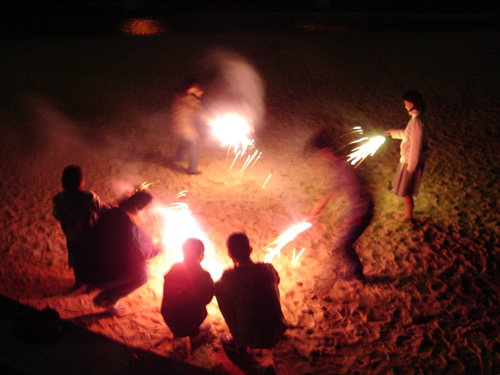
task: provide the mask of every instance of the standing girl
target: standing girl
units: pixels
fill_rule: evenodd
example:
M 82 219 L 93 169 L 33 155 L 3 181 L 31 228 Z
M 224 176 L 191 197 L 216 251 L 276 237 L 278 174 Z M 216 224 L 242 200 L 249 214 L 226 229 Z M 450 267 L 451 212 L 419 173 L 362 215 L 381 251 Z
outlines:
M 428 149 L 427 144 L 427 132 L 421 117 L 425 110 L 424 102 L 419 92 L 412 90 L 404 94 L 402 98 L 406 109 L 411 117 L 405 129 L 391 129 L 386 131 L 385 134 L 390 136 L 394 139 L 401 139 L 400 152 L 401 157 L 393 183 L 395 194 L 404 198 L 405 205 L 404 218 L 405 221 L 411 221 L 413 217 L 414 202 L 413 197 L 417 195 L 420 182 L 424 167 L 425 157 L 425 151 Z

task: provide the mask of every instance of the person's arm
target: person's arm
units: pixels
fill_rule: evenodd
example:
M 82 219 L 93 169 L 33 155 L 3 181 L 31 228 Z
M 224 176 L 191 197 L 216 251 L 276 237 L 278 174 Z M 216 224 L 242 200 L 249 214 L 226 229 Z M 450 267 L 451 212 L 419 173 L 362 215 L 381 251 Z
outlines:
M 161 252 L 161 248 L 159 246 L 155 246 L 152 240 L 142 229 L 135 225 L 134 224 L 133 235 L 133 239 L 136 243 L 136 247 L 140 250 L 145 260 L 150 259 L 156 256 Z
M 223 282 L 219 281 L 215 283 L 215 294 L 219 308 L 227 324 L 231 328 L 236 326 L 237 318 L 236 310 L 231 294 L 227 290 Z
M 214 283 L 212 278 L 208 272 L 205 275 L 203 282 L 202 280 L 202 285 L 200 289 L 199 298 L 202 302 L 206 305 L 210 303 L 214 295 L 215 290 L 214 289 Z
M 387 135 L 392 137 L 390 138 L 397 139 L 403 139 L 404 135 L 404 129 L 396 129 L 392 128 L 394 129 L 390 129 L 384 132 L 386 136 Z
M 97 194 L 91 191 L 90 193 L 92 194 L 91 211 L 97 214 L 97 218 L 101 216 L 104 212 L 114 207 L 111 203 L 103 202 L 100 200 Z
M 308 216 L 308 220 L 316 218 L 321 212 L 333 196 L 334 195 L 334 191 L 332 191 L 327 194 L 326 194 L 318 201 L 313 209 Z
M 61 214 L 58 206 L 56 202 L 56 200 L 54 197 L 53 202 L 53 216 L 56 220 L 61 221 Z

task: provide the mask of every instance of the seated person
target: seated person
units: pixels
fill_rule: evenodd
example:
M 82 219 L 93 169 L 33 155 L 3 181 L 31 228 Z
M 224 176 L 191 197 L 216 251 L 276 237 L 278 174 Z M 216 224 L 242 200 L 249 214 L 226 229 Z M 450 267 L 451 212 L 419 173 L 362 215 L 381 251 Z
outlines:
M 184 337 L 188 336 L 192 338 L 196 336 L 202 331 L 210 329 L 210 324 L 205 324 L 200 327 L 207 315 L 206 305 L 212 300 L 214 293 L 214 285 L 212 277 L 207 271 L 202 268 L 200 264 L 204 257 L 204 245 L 201 240 L 194 238 L 189 238 L 182 245 L 184 261 L 174 264 L 164 277 L 164 288 L 161 309 L 161 313 L 165 322 L 175 336 L 173 337 Z
M 247 348 L 258 349 L 270 348 L 278 342 L 287 328 L 281 308 L 278 285 L 280 281 L 279 275 L 272 264 L 264 263 L 254 263 L 250 257 L 252 250 L 247 236 L 243 233 L 233 233 L 228 238 L 226 244 L 228 249 L 228 253 L 234 264 L 234 268 L 225 270 L 220 279 L 215 285 L 215 294 L 222 314 L 227 324 L 232 336 L 225 336 L 221 338 L 225 348 L 236 348 L 242 355 Z

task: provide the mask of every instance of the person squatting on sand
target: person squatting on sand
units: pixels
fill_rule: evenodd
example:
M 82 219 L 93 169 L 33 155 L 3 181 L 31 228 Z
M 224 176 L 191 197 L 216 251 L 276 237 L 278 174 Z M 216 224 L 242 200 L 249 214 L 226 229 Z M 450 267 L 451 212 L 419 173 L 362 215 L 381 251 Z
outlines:
M 94 305 L 105 308 L 112 313 L 124 311 L 125 307 L 118 301 L 146 283 L 149 277 L 147 261 L 160 253 L 161 249 L 157 247 L 141 228 L 134 223 L 134 216 L 146 207 L 152 200 L 152 196 L 144 191 L 139 191 L 120 203 L 118 207 L 113 208 L 105 212 L 96 223 L 88 243 L 87 255 L 81 271 L 83 281 L 101 291 L 94 299 Z
M 371 222 L 373 215 L 374 204 L 370 188 L 366 182 L 359 174 L 356 168 L 347 162 L 346 158 L 340 154 L 335 154 L 331 148 L 324 148 L 315 155 L 328 162 L 330 169 L 328 180 L 329 190 L 317 203 L 309 215 L 308 220 L 316 218 L 334 196 L 344 198 L 347 206 L 346 214 L 342 217 L 339 230 L 340 238 L 336 246 L 342 253 L 348 272 L 337 274 L 341 278 L 348 281 L 366 282 L 362 264 L 354 248 L 354 244 Z M 317 293 L 327 293 L 333 285 L 332 273 L 334 268 L 327 264 L 314 288 Z
M 75 278 L 75 283 L 66 293 L 72 292 L 84 286 L 77 271 L 79 265 L 74 266 L 82 256 L 85 256 L 85 248 L 84 244 L 89 235 L 91 229 L 97 221 L 98 217 L 108 209 L 112 208 L 111 204 L 101 202 L 98 196 L 93 191 L 84 191 L 85 180 L 83 172 L 80 166 L 74 165 L 69 165 L 64 168 L 62 175 L 62 185 L 63 191 L 56 194 L 53 198 L 53 215 L 59 222 L 66 239 L 68 258 L 68 264 L 73 270 Z
M 200 264 L 204 257 L 204 245 L 202 241 L 196 238 L 189 238 L 182 244 L 183 258 L 183 262 L 175 263 L 164 276 L 164 285 L 162 302 L 161 307 L 161 313 L 165 322 L 173 334 L 175 338 L 189 336 L 191 340 L 195 339 L 201 332 L 206 331 L 211 327 L 209 323 L 201 325 L 207 316 L 207 312 L 206 305 L 210 303 L 214 295 L 214 283 L 210 273 L 203 269 Z
M 198 122 L 200 118 L 204 117 L 201 99 L 200 99 L 204 92 L 200 82 L 194 79 L 189 79 L 184 82 L 179 93 L 175 95 L 171 107 L 171 111 L 173 126 L 172 130 L 180 139 L 180 143 L 177 149 L 176 154 L 173 159 L 174 163 L 183 161 L 186 151 L 189 151 L 189 163 L 187 173 L 191 175 L 201 174 L 198 169 L 199 149 L 199 143 L 200 133 L 198 129 Z
M 410 116 L 410 119 L 405 129 L 390 129 L 385 132 L 386 135 L 390 135 L 393 139 L 401 139 L 399 164 L 393 181 L 394 192 L 396 195 L 404 198 L 405 206 L 404 217 L 405 221 L 411 221 L 413 217 L 414 201 L 413 197 L 417 195 L 423 171 L 428 148 L 427 143 L 427 130 L 422 120 L 422 116 L 425 111 L 425 105 L 422 97 L 418 91 L 411 90 L 403 95 L 403 99 L 404 105 Z
M 224 349 L 237 354 L 244 354 L 248 347 L 252 349 L 262 349 L 269 348 L 275 345 L 286 331 L 287 327 L 281 308 L 278 285 L 280 281 L 280 277 L 272 264 L 266 263 L 254 263 L 251 259 L 250 255 L 252 251 L 248 237 L 243 233 L 233 233 L 228 237 L 226 244 L 229 256 L 234 264 L 234 268 L 226 269 L 219 280 L 215 284 L 215 293 L 220 310 L 232 335 L 222 335 L 221 339 Z

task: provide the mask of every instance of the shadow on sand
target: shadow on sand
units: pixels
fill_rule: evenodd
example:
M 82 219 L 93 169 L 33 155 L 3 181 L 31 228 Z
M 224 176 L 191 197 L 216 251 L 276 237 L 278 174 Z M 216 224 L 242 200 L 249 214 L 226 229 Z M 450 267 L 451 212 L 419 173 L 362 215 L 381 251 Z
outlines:
M 162 357 L 136 348 L 132 348 L 99 335 L 87 331 L 75 325 L 70 321 L 60 319 L 58 314 L 55 310 L 47 309 L 43 311 L 38 311 L 0 295 L 0 373 L 5 374 L 57 374 L 61 373 L 82 374 L 187 374 L 193 375 L 212 374 L 213 372 L 183 363 L 170 358 Z M 92 314 L 91 319 L 98 319 L 103 314 Z

